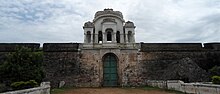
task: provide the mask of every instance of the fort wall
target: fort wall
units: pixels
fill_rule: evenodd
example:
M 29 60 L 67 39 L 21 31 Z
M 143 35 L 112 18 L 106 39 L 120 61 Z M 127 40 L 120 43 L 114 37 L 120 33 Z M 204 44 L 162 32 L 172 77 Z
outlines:
M 58 87 L 61 82 L 65 82 L 65 86 L 86 87 L 98 87 L 102 86 L 103 82 L 103 57 L 105 54 L 112 53 L 116 55 L 117 59 L 118 85 L 121 86 L 136 86 L 145 85 L 145 80 L 164 80 L 177 79 L 182 80 L 186 82 L 205 81 L 209 81 L 210 79 L 208 70 L 214 66 L 219 65 L 220 59 L 220 50 L 219 52 L 220 45 L 217 43 L 206 43 L 203 48 L 201 43 L 146 43 L 136 44 L 139 49 L 113 48 L 91 49 L 83 49 L 82 44 L 78 43 L 44 43 L 43 48 L 44 64 L 44 68 L 46 73 L 46 77 L 43 81 L 50 81 L 52 87 Z M 0 43 L 0 61 L 3 62 L 7 53 L 15 51 L 16 46 L 23 46 L 28 47 L 34 49 L 38 49 L 40 46 L 40 44 L 34 43 Z
M 209 81 L 210 79 L 208 71 L 211 68 L 216 65 L 219 65 L 220 60 L 219 59 L 220 53 L 217 48 L 218 48 L 218 44 L 214 44 L 204 45 L 204 47 L 199 43 L 162 43 L 164 44 L 158 43 L 143 43 L 141 44 L 140 53 L 141 59 L 140 61 L 142 65 L 140 65 L 141 67 L 143 79 L 156 80 L 165 80 L 176 79 L 180 79 L 186 82 L 205 81 Z M 207 47 L 207 46 L 211 46 L 212 47 Z

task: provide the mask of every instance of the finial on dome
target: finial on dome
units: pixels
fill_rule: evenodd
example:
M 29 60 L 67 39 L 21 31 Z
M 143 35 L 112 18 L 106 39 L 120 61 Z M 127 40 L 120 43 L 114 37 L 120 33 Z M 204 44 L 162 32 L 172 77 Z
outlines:
M 113 11 L 113 9 L 111 8 L 105 8 L 104 11 Z

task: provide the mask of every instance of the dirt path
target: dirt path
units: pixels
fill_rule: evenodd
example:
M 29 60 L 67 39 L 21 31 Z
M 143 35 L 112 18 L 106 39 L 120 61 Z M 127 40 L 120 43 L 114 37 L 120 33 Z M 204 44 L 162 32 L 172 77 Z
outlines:
M 63 93 L 61 94 L 176 94 L 174 93 L 169 92 L 158 90 L 146 90 L 142 89 L 128 88 L 77 88 L 79 89 L 74 89 L 66 91 Z

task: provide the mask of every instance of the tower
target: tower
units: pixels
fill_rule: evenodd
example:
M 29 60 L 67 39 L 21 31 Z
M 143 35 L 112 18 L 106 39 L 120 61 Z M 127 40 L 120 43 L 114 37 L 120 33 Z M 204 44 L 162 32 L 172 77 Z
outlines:
M 95 16 L 92 22 L 89 21 L 85 23 L 83 27 L 84 31 L 84 41 L 83 48 L 134 48 L 135 46 L 135 27 L 133 22 L 129 21 L 126 22 L 124 21 L 122 13 L 119 11 L 113 11 L 113 9 L 104 9 L 103 11 L 99 11 L 95 13 Z
M 135 42 L 135 26 L 133 22 L 129 21 L 125 22 L 125 21 L 121 12 L 119 11 L 113 11 L 113 9 L 105 9 L 102 11 L 98 11 L 96 12 L 93 20 L 91 21 L 86 22 L 83 27 L 84 31 L 84 42 L 80 48 L 82 50 L 80 50 L 82 61 L 85 65 L 87 64 L 86 68 L 89 67 L 94 67 L 91 69 L 99 70 L 97 71 L 92 71 L 90 72 L 94 72 L 92 78 L 95 79 L 93 83 L 96 86 L 119 86 L 126 85 L 126 84 L 128 80 L 126 80 L 127 78 L 136 79 L 136 74 L 130 77 L 126 77 L 128 76 L 126 70 L 127 70 L 127 66 L 134 66 L 138 57 L 137 55 L 138 49 Z

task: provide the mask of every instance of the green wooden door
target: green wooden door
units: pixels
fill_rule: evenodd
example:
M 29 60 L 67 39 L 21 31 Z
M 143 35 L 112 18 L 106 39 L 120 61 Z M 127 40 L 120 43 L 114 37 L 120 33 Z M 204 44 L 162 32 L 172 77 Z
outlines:
M 117 75 L 118 77 L 117 72 L 117 62 L 115 56 L 111 54 L 107 55 L 104 59 L 104 61 L 103 64 L 104 62 L 103 68 L 104 66 L 103 70 L 104 68 L 103 73 L 103 80 L 104 78 L 103 82 L 103 86 L 108 86 L 112 87 L 113 86 L 117 86 L 117 82 L 118 78 Z

